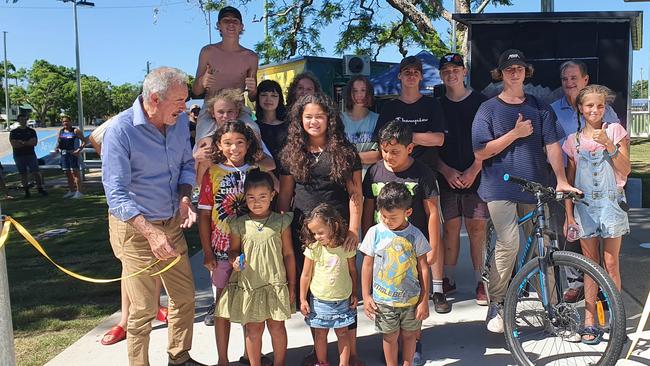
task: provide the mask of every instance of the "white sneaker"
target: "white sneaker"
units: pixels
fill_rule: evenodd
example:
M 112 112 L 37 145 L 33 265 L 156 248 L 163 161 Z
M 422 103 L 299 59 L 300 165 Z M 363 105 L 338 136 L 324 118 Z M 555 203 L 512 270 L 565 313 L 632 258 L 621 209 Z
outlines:
M 65 194 L 64 194 L 63 198 L 66 199 L 71 198 L 76 192 L 69 191 Z
M 489 332 L 496 333 L 504 333 L 504 327 L 502 315 L 503 313 L 503 305 L 498 303 L 490 303 L 486 320 L 486 325 Z
M 71 199 L 79 199 L 83 197 L 84 196 L 81 192 L 77 191 L 71 196 Z

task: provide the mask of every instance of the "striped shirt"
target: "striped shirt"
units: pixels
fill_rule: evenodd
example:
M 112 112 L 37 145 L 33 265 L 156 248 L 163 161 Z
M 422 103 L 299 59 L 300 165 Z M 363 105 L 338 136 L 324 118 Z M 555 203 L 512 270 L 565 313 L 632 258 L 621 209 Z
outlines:
M 502 176 L 506 173 L 549 186 L 551 181 L 548 176 L 547 161 L 544 146 L 559 142 L 564 136 L 563 130 L 557 121 L 556 115 L 549 105 L 530 95 L 526 95 L 525 101 L 520 104 L 508 104 L 495 96 L 482 104 L 476 114 L 472 127 L 472 142 L 474 152 L 483 149 L 487 143 L 504 135 L 513 129 L 520 113 L 527 119 L 531 120 L 533 128 L 533 133 L 527 137 L 516 140 L 498 154 L 484 161 L 481 176 L 481 181 L 478 191 L 479 196 L 486 202 L 504 200 L 522 203 L 535 203 L 535 198 L 530 194 L 522 191 L 518 185 L 504 181 Z

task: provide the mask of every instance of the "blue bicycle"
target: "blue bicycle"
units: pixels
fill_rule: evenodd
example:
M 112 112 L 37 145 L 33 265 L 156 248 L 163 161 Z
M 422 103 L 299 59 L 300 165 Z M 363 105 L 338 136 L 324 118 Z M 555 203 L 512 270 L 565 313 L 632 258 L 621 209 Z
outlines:
M 537 201 L 536 208 L 519 219 L 519 226 L 530 223 L 533 229 L 516 263 L 504 302 L 503 315 L 506 343 L 518 365 L 614 365 L 619 358 L 626 338 L 625 313 L 619 291 L 604 269 L 590 259 L 576 253 L 559 250 L 557 236 L 547 223 L 547 204 L 570 199 L 581 205 L 580 197 L 574 193 L 557 192 L 552 188 L 505 174 L 503 180 L 521 185 L 522 189 L 534 195 Z M 578 298 L 567 302 L 563 295 L 569 286 L 566 272 L 576 272 L 583 273 L 586 291 Z M 488 225 L 484 269 L 482 274 L 488 290 L 490 268 L 494 254 L 496 237 L 491 221 Z M 585 298 L 585 293 L 599 295 Z

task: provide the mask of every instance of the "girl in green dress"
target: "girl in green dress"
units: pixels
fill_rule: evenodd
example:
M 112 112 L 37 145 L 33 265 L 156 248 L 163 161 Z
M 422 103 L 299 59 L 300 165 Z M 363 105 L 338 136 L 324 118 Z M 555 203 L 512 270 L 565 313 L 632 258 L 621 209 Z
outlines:
M 274 365 L 285 365 L 287 344 L 287 336 L 284 321 L 290 318 L 295 304 L 296 267 L 290 229 L 293 213 L 278 214 L 270 210 L 270 205 L 275 194 L 271 174 L 252 169 L 247 175 L 244 186 L 246 204 L 250 212 L 230 222 L 231 238 L 229 255 L 235 272 L 218 305 L 218 316 L 229 317 L 231 322 L 241 323 L 245 328 L 246 347 L 251 366 L 261 366 L 262 333 L 266 324 L 271 335 L 274 357 Z

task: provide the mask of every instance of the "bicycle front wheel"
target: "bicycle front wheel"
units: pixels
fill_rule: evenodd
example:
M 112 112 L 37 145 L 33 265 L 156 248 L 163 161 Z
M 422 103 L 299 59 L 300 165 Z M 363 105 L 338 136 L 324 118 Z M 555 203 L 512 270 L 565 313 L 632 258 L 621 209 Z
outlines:
M 612 280 L 598 264 L 576 253 L 561 251 L 555 251 L 545 274 L 541 274 L 537 258 L 529 261 L 515 277 L 508 289 L 504 305 L 504 327 L 507 344 L 513 356 L 519 365 L 596 365 L 605 366 L 614 365 L 620 356 L 625 338 L 625 313 L 620 295 Z M 565 273 L 567 269 L 577 270 L 584 274 L 584 286 L 577 296 L 565 296 L 568 285 Z M 548 286 L 541 286 L 545 282 Z

